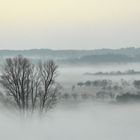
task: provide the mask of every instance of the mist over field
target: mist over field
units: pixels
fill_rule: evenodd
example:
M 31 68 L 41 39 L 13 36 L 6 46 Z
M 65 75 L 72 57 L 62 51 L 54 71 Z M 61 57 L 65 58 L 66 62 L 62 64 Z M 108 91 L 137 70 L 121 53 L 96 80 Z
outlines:
M 1 103 L 0 120 L 0 137 L 5 140 L 19 140 L 17 139 L 26 140 L 39 140 L 37 139 L 46 140 L 72 140 L 91 140 L 95 139 L 100 140 L 139 140 L 140 136 L 139 132 L 140 130 L 140 124 L 139 120 L 140 116 L 140 75 L 139 73 L 140 69 L 140 62 L 135 62 L 119 63 L 114 62 L 103 64 L 104 63 L 92 64 L 83 64 L 73 65 L 68 62 L 66 64 L 62 63 L 58 63 L 58 75 L 56 81 L 61 85 L 60 94 L 57 102 L 54 107 L 49 110 L 42 117 L 37 113 L 30 115 L 26 118 L 22 118 L 22 117 L 16 108 L 12 108 L 8 105 Z M 28 56 L 32 62 L 36 65 L 39 58 L 33 59 Z M 1 70 L 4 64 L 3 61 L 1 61 Z M 8 56 L 2 56 L 4 61 Z M 47 58 L 43 58 L 44 61 L 49 59 Z M 56 58 L 56 63 L 59 61 Z M 3 97 L 0 95 L 2 101 Z M 11 56 L 12 59 L 15 56 Z
M 140 0 L 1 0 L 0 5 L 0 140 L 140 140 Z
M 24 121 L 22 121 L 17 118 L 13 118 L 10 116 L 4 116 L 7 114 L 0 114 L 0 126 L 1 134 L 0 132 L 1 139 L 10 140 L 19 140 L 17 139 L 24 140 L 36 140 L 40 139 L 44 140 L 48 139 L 55 140 L 61 139 L 62 140 L 68 139 L 66 140 L 87 140 L 85 139 L 91 140 L 95 139 L 102 140 L 106 139 L 109 140 L 139 140 L 140 134 L 139 135 L 140 128 L 140 124 L 139 120 L 140 116 L 139 104 L 123 105 L 110 105 L 91 103 L 81 104 L 80 107 L 69 108 L 65 107 L 64 108 L 56 107 L 53 111 L 49 112 L 45 118 L 41 119 L 34 118 Z

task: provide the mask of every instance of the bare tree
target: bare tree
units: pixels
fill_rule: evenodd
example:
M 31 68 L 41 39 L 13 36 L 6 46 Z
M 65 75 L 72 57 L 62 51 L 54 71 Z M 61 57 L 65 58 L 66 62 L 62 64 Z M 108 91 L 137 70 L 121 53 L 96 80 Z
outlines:
M 40 110 L 40 112 L 42 112 L 49 109 L 52 105 L 56 99 L 57 95 L 59 89 L 56 82 L 55 83 L 55 79 L 57 75 L 57 70 L 58 66 L 55 64 L 53 60 L 50 60 L 46 62 L 41 62 L 37 65 L 34 65 L 34 64 L 30 62 L 30 60 L 21 56 L 17 56 L 19 57 L 5 59 L 7 60 L 4 66 L 2 74 L 0 83 L 2 84 L 6 92 L 4 95 L 9 97 L 14 102 L 16 107 L 24 114 L 28 111 L 34 112 L 34 110 Z
M 39 91 L 41 91 L 39 95 L 40 99 L 40 109 L 42 112 L 45 108 L 49 108 L 53 103 L 55 99 L 56 101 L 56 93 L 58 92 L 59 88 L 59 87 L 55 81 L 55 79 L 57 75 L 57 70 L 58 66 L 55 64 L 53 60 L 50 60 L 46 62 L 40 62 L 38 66 L 39 66 L 39 71 L 41 86 L 41 90 Z

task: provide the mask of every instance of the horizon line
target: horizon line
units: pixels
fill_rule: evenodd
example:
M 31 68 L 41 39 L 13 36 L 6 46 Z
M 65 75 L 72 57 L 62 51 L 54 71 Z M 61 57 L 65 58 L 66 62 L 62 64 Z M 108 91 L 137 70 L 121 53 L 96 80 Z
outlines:
M 110 50 L 108 49 L 113 50 L 127 49 L 133 49 L 131 48 L 135 49 L 139 49 L 140 47 L 135 47 L 131 46 L 133 47 L 129 47 L 115 48 L 102 48 L 88 49 L 57 49 L 43 48 L 39 48 L 25 49 L 0 49 L 0 51 L 28 51 L 39 50 L 43 50 L 56 51 L 90 51 L 103 50 Z

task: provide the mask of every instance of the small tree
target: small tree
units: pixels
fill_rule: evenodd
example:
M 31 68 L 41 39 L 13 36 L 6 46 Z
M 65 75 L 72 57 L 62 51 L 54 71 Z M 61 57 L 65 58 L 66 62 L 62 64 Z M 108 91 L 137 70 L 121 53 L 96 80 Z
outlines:
M 36 109 L 37 110 L 41 112 L 46 111 L 55 103 L 57 95 L 59 89 L 58 85 L 55 80 L 55 79 L 57 75 L 57 70 L 58 66 L 55 64 L 53 60 L 50 60 L 46 62 L 41 62 L 37 65 L 35 65 L 28 59 L 21 56 L 18 56 L 18 57 L 6 59 L 6 62 L 3 69 L 0 82 L 4 88 L 6 92 L 6 93 L 3 94 L 4 96 L 10 99 L 10 102 L 13 101 L 15 107 L 17 108 L 24 114 L 30 111 L 33 113 Z
M 133 83 L 133 85 L 136 87 L 134 88 L 140 89 L 140 80 L 135 80 Z

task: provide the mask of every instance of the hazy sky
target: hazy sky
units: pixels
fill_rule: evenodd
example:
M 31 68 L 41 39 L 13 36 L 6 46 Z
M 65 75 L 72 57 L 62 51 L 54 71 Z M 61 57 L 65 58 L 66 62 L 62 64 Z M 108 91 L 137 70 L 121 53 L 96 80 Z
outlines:
M 0 2 L 0 49 L 24 49 L 39 48 L 62 49 L 84 49 L 107 48 L 115 48 L 128 47 L 133 46 L 140 47 L 140 42 L 139 38 L 140 34 L 140 0 L 4 0 Z

